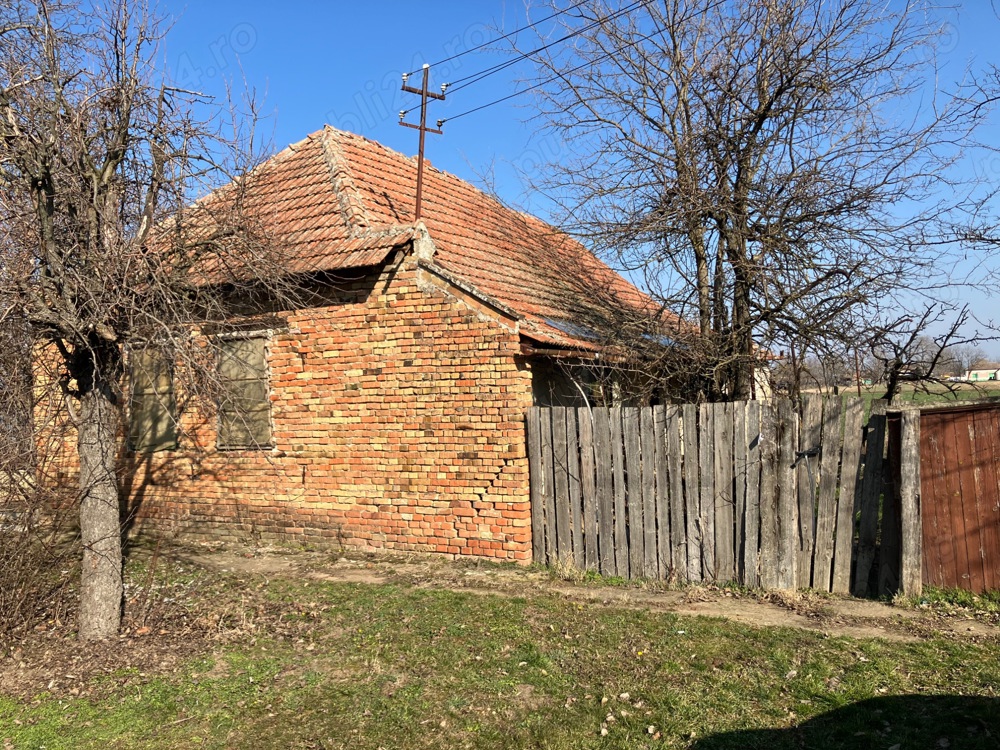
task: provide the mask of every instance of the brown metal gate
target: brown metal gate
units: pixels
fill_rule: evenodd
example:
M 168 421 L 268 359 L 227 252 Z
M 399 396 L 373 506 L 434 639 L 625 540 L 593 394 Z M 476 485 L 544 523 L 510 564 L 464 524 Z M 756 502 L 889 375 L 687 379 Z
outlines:
M 923 525 L 923 579 L 925 584 L 946 587 L 958 587 L 977 592 L 1000 588 L 1000 403 L 924 409 L 921 414 L 921 498 Z

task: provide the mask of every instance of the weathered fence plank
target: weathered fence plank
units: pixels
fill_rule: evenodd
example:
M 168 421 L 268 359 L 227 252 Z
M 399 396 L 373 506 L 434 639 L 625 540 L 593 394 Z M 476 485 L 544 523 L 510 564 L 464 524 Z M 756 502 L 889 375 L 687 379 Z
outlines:
M 655 481 L 656 547 L 658 576 L 664 580 L 672 576 L 672 563 L 670 541 L 670 505 L 666 440 L 666 421 L 664 406 L 656 406 L 653 411 Z
M 573 565 L 571 533 L 572 527 L 572 516 L 570 512 L 569 487 L 569 476 L 567 454 L 566 407 L 554 407 L 552 411 L 552 433 L 553 453 L 555 522 L 556 526 L 556 555 L 561 564 Z
M 734 412 L 732 403 L 721 403 L 714 406 L 715 478 L 715 542 L 717 573 L 718 581 L 735 581 L 734 530 L 735 519 L 734 510 L 733 475 L 734 464 L 733 439 Z
M 656 512 L 655 479 L 656 473 L 655 440 L 652 408 L 639 409 L 641 457 L 641 488 L 643 552 L 643 577 L 654 578 L 658 576 L 656 534 Z
M 884 453 L 886 428 L 885 412 L 887 404 L 883 399 L 872 402 L 866 434 L 864 471 L 860 499 L 860 514 L 854 584 L 854 595 L 864 596 L 868 594 L 870 573 L 875 557 L 881 494 L 882 490 Z
M 980 491 L 977 497 L 981 519 L 979 551 L 984 557 L 984 569 L 986 574 L 984 584 L 986 590 L 1000 590 L 1000 566 L 997 562 L 1000 551 L 1000 462 L 1000 447 L 996 443 L 996 439 L 1000 434 L 1000 413 L 995 409 L 977 411 L 973 416 L 977 440 L 975 460 L 977 468 L 982 473 Z M 919 497 L 926 497 L 928 491 L 921 488 Z M 921 516 L 923 516 L 923 506 L 921 502 Z
M 760 454 L 761 460 L 759 513 L 760 527 L 760 539 L 758 567 L 760 585 L 767 589 L 777 588 L 779 579 L 778 574 L 779 561 L 778 552 L 779 521 L 778 504 L 778 430 L 776 409 L 772 408 L 760 408 Z
M 577 417 L 578 411 L 573 408 L 566 408 L 567 463 L 567 471 L 569 486 L 569 519 L 572 525 L 571 532 L 571 546 L 574 567 L 581 567 L 585 566 L 583 531 L 583 510 L 580 468 L 578 422 Z
M 683 451 L 685 489 L 684 487 L 687 546 L 687 580 L 693 582 L 702 581 L 702 544 L 699 521 L 700 505 L 698 435 L 698 407 L 691 404 L 685 404 L 682 409 Z
M 578 423 L 582 504 L 582 520 L 584 543 L 584 565 L 589 570 L 598 570 L 598 533 L 595 473 L 594 430 L 594 419 L 593 410 L 589 408 L 578 412 Z
M 963 421 L 953 420 L 948 436 L 956 454 L 961 457 L 955 484 L 958 490 L 950 504 L 952 527 L 958 538 L 964 540 L 966 549 L 959 557 L 958 573 L 960 578 L 968 581 L 973 590 L 980 589 L 983 579 L 982 559 L 977 548 L 967 549 L 968 525 L 978 525 L 978 520 L 970 524 L 968 519 L 974 518 L 971 498 L 975 490 L 974 481 L 972 476 L 971 443 L 968 424 Z
M 683 464 L 681 450 L 681 411 L 679 406 L 667 406 L 665 415 L 666 445 L 669 482 L 671 564 L 673 575 L 680 580 L 687 580 L 687 553 L 683 480 L 682 469 Z
M 778 467 L 777 476 L 778 482 L 777 505 L 778 538 L 777 589 L 790 590 L 795 589 L 799 580 L 797 574 L 799 522 L 798 518 L 799 512 L 794 464 L 797 442 L 798 416 L 791 402 L 787 399 L 779 399 L 777 403 L 778 425 Z
M 632 579 L 644 575 L 643 497 L 641 462 L 642 463 L 640 429 L 639 410 L 633 407 L 626 407 L 622 411 L 625 440 L 626 477 L 626 501 L 629 575 Z
M 992 576 L 987 563 L 983 542 L 983 529 L 987 522 L 987 513 L 980 499 L 984 497 L 984 492 L 981 463 L 977 458 L 978 452 L 984 447 L 982 443 L 989 439 L 989 435 L 980 435 L 975 419 L 966 420 L 966 428 L 957 432 L 967 435 L 968 449 L 964 463 L 966 472 L 971 476 L 972 491 L 964 499 L 966 506 L 966 528 L 965 533 L 967 549 L 971 550 L 976 564 L 969 569 L 974 573 L 971 579 L 974 591 L 985 591 Z
M 715 491 L 714 468 L 715 463 L 714 442 L 714 404 L 707 403 L 699 405 L 699 461 L 700 505 L 698 519 L 702 548 L 702 559 L 703 575 L 706 580 L 717 580 L 717 570 L 715 550 Z
M 904 409 L 901 419 L 901 481 L 900 486 L 901 508 L 901 561 L 900 582 L 902 594 L 909 596 L 919 596 L 922 592 L 921 574 L 922 556 L 922 535 L 920 511 L 920 413 L 918 409 Z
M 613 506 L 615 574 L 624 577 L 629 576 L 628 559 L 628 547 L 626 517 L 625 457 L 622 428 L 622 409 L 614 406 L 610 411 L 611 435 L 612 443 L 614 499 Z
M 955 551 L 955 531 L 952 527 L 950 508 L 954 499 L 948 490 L 946 452 L 945 453 L 946 435 L 942 425 L 935 424 L 926 436 L 928 448 L 925 458 L 929 458 L 929 472 L 924 475 L 930 477 L 931 487 L 926 490 L 936 500 L 929 505 L 924 503 L 923 514 L 925 556 L 929 564 L 925 583 L 943 587 L 948 578 L 945 571 L 957 571 L 958 561 Z
M 828 592 L 832 590 L 832 575 L 834 552 L 834 537 L 836 528 L 838 471 L 841 461 L 841 399 L 828 399 L 824 405 L 822 422 L 821 449 L 818 462 L 819 472 L 819 492 L 816 503 L 816 518 L 812 580 L 810 585 L 817 590 Z
M 798 530 L 796 572 L 796 586 L 803 588 L 811 586 L 811 572 L 814 547 L 816 517 L 817 487 L 820 471 L 820 461 L 823 397 L 818 394 L 804 394 L 803 399 L 802 417 L 799 430 L 798 451 L 794 460 L 797 470 L 796 480 L 797 484 L 799 526 Z
M 760 543 L 760 518 L 762 497 L 761 488 L 761 406 L 759 402 L 749 402 L 746 406 L 746 436 L 747 444 L 746 497 L 745 513 L 743 526 L 744 532 L 743 561 L 744 581 L 747 586 L 755 587 L 761 585 L 759 574 L 758 551 Z
M 596 408 L 592 410 L 594 418 L 594 444 L 595 458 L 596 512 L 597 516 L 599 569 L 602 575 L 616 575 L 615 546 L 613 530 L 614 526 L 614 490 L 613 485 L 611 428 L 609 410 L 605 408 Z
M 844 432 L 837 514 L 832 589 L 834 593 L 845 595 L 850 593 L 850 580 L 852 553 L 855 531 L 855 516 L 858 473 L 861 461 L 861 451 L 863 432 L 864 403 L 861 399 L 853 398 L 848 401 L 844 421 Z
M 543 482 L 545 545 L 545 563 L 551 565 L 556 561 L 556 526 L 555 493 L 553 475 L 552 409 L 545 409 L 540 420 L 541 432 L 542 469 Z
M 745 581 L 744 564 L 744 526 L 746 514 L 747 468 L 747 402 L 735 402 L 733 406 L 733 466 L 734 476 L 733 480 L 734 490 L 734 573 L 737 580 Z
M 541 430 L 540 422 L 542 411 L 539 407 L 532 407 L 527 414 L 527 436 L 529 460 L 532 470 L 529 475 L 532 533 L 532 557 L 537 562 L 545 562 L 544 498 L 543 486 L 544 482 L 544 473 L 537 468 L 542 466 Z

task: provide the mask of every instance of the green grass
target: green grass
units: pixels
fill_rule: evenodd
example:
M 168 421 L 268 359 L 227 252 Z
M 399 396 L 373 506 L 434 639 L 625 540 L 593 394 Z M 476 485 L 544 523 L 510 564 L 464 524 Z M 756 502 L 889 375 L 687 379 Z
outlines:
M 965 589 L 951 588 L 941 588 L 929 586 L 923 588 L 921 596 L 909 600 L 908 604 L 912 606 L 926 608 L 945 615 L 952 616 L 956 615 L 975 618 L 987 622 L 1000 623 L 1000 591 L 990 591 L 978 594 Z
M 893 406 L 924 405 L 944 405 L 950 403 L 981 401 L 1000 401 L 1000 382 L 986 381 L 978 384 L 962 383 L 938 384 L 940 383 L 916 384 L 908 382 L 901 383 L 899 392 L 893 400 Z M 885 392 L 885 386 L 862 386 L 861 397 L 866 406 L 865 413 L 869 413 L 871 402 L 883 396 Z M 857 387 L 846 387 L 840 390 L 844 398 L 858 398 Z
M 323 584 L 274 580 L 255 590 L 279 616 L 273 628 L 236 642 L 214 656 L 198 656 L 170 675 L 119 674 L 90 699 L 42 694 L 22 701 L 0 694 L 0 747 L 25 748 L 453 748 L 457 747 L 610 748 L 828 748 L 909 747 L 995 748 L 1000 734 L 998 645 L 931 640 L 906 644 L 824 637 L 818 633 L 575 603 L 545 595 L 518 598 L 446 592 L 387 585 Z M 238 600 L 249 588 L 235 586 L 222 589 Z

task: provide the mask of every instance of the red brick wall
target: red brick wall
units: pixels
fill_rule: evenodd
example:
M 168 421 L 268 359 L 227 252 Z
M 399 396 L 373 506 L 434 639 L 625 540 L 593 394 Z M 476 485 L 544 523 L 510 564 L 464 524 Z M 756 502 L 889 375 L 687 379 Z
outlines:
M 515 321 L 457 289 L 407 258 L 404 264 L 334 288 L 330 304 L 287 314 L 288 327 L 272 331 L 268 349 L 274 442 L 274 450 L 214 452 L 214 436 L 200 431 L 197 440 L 210 447 L 204 453 L 182 450 L 139 457 L 130 486 L 139 529 L 173 530 L 200 538 L 230 537 L 326 543 L 364 550 L 405 550 L 528 561 L 531 553 L 529 498 L 523 415 L 531 403 L 531 376 L 520 355 Z

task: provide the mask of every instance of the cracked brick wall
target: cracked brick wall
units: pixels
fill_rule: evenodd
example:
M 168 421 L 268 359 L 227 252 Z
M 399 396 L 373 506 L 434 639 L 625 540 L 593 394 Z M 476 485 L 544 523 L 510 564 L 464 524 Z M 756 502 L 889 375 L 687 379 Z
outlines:
M 138 530 L 168 530 L 196 538 L 246 538 L 332 544 L 360 550 L 398 550 L 528 561 L 531 556 L 529 489 L 523 418 L 531 402 L 531 368 L 521 355 L 516 321 L 417 266 L 412 256 L 369 276 L 330 287 L 324 305 L 281 315 L 287 324 L 270 331 L 267 345 L 274 449 L 251 451 L 215 451 L 212 425 L 195 426 L 192 416 L 183 416 L 180 450 L 133 456 L 127 484 Z

